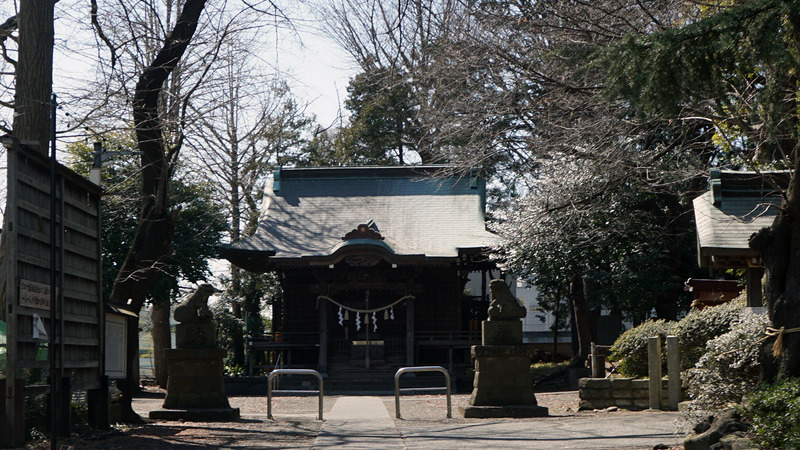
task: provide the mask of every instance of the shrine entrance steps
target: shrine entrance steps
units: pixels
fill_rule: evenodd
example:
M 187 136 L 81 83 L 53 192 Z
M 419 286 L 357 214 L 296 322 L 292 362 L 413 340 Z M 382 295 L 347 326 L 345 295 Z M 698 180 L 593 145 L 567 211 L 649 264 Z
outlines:
M 324 375 L 324 395 L 394 395 L 394 376 L 399 369 L 407 366 L 405 357 L 387 357 L 381 365 L 373 365 L 366 369 L 364 362 L 342 357 L 331 357 L 328 362 L 327 371 Z M 266 395 L 267 388 L 266 375 L 255 377 L 226 377 L 226 392 L 230 395 Z M 318 389 L 318 382 L 313 376 L 292 374 L 276 377 L 274 389 L 295 391 L 314 390 Z M 400 384 L 401 389 L 416 388 L 445 387 L 445 381 L 440 373 L 411 373 L 403 375 Z M 471 391 L 472 380 L 462 380 L 458 385 L 464 385 L 462 390 Z M 456 378 L 451 374 L 452 393 L 457 393 Z M 416 392 L 417 393 L 444 394 L 444 388 L 440 391 Z M 301 368 L 318 369 L 314 366 L 294 366 L 285 368 Z M 305 395 L 307 394 L 288 393 L 286 395 Z M 276 391 L 276 396 L 285 395 Z M 306 395 L 315 395 L 313 392 Z
M 369 368 L 346 365 L 329 365 L 327 375 L 324 379 L 324 395 L 394 395 L 394 377 L 397 371 L 402 365 L 387 365 Z M 426 388 L 434 386 L 444 386 L 445 382 L 441 374 L 407 374 L 402 377 L 400 388 Z M 276 389 L 283 390 L 316 390 L 318 382 L 310 377 L 289 375 L 280 377 Z M 426 393 L 444 393 L 444 389 L 440 392 L 436 391 Z

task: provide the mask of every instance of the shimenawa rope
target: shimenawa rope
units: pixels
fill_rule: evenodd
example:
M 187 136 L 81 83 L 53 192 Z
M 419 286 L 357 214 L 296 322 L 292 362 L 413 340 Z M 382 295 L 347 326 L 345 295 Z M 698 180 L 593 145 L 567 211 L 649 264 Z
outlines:
M 416 297 L 412 295 L 407 295 L 388 305 L 381 307 L 373 309 L 359 309 L 346 306 L 336 301 L 329 297 L 320 295 L 318 296 L 318 300 L 322 299 L 327 300 L 342 308 L 353 312 L 362 313 L 372 313 L 381 311 L 386 310 L 407 299 L 413 299 Z
M 766 337 L 762 339 L 762 341 L 767 339 L 771 337 L 776 337 L 775 341 L 773 345 L 773 357 L 779 358 L 783 356 L 785 352 L 784 345 L 784 335 L 790 333 L 800 332 L 800 327 L 798 327 L 787 329 L 784 326 L 778 329 L 770 327 L 768 327 L 765 333 Z

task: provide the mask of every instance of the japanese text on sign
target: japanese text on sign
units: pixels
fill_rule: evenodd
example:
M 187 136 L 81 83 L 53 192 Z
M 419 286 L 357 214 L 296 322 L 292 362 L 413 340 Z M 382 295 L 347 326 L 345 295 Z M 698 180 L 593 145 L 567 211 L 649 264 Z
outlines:
M 39 309 L 50 310 L 50 285 L 26 280 L 20 280 L 19 305 Z

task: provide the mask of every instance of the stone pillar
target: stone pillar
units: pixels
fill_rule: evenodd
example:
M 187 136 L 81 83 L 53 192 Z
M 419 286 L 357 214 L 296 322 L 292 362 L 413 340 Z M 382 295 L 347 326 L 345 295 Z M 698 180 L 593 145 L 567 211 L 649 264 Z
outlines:
M 460 407 L 459 412 L 466 418 L 529 417 L 542 417 L 548 415 L 548 408 L 538 406 L 533 390 L 530 372 L 531 348 L 520 345 L 492 345 L 490 346 L 472 346 L 471 354 L 475 361 L 474 389 L 469 400 L 470 407 Z
M 530 356 L 523 346 L 507 346 L 472 346 L 471 353 L 476 362 L 476 368 L 472 394 L 469 400 L 470 405 L 477 406 L 522 405 L 531 405 L 536 406 L 537 402 L 532 387 L 532 383 L 530 375 Z
M 591 347 L 590 359 L 591 373 L 592 378 L 605 378 L 605 355 L 600 353 L 599 347 L 596 343 L 592 342 Z
M 660 335 L 648 338 L 648 354 L 649 376 L 649 401 L 650 409 L 661 409 L 662 383 L 661 343 Z
M 679 346 L 679 341 L 677 336 L 667 336 L 668 381 L 668 388 L 669 410 L 678 411 L 678 406 L 681 400 L 681 356 Z

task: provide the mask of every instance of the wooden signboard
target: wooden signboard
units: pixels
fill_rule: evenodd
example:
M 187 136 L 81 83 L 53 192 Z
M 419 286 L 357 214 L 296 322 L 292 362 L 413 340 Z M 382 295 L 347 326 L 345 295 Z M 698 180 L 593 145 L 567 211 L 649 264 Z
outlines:
M 49 361 L 43 357 L 47 339 L 41 339 L 42 332 L 50 336 L 53 329 L 51 317 L 51 289 L 56 289 L 56 376 L 69 376 L 74 390 L 99 389 L 103 370 L 104 309 L 101 295 L 100 188 L 64 166 L 56 165 L 56 242 L 52 243 L 50 235 L 50 209 L 51 189 L 50 160 L 37 152 L 16 145 L 7 149 L 7 205 L 3 237 L 5 248 L 2 278 L 5 288 L 0 299 L 0 319 L 7 324 L 6 374 L 10 380 L 28 370 L 49 369 Z M 23 393 L 14 390 L 9 382 L 6 391 L 6 412 Z M 56 245 L 56 286 L 51 286 L 50 247 Z M 9 417 L 8 426 L 16 427 L 15 417 Z

